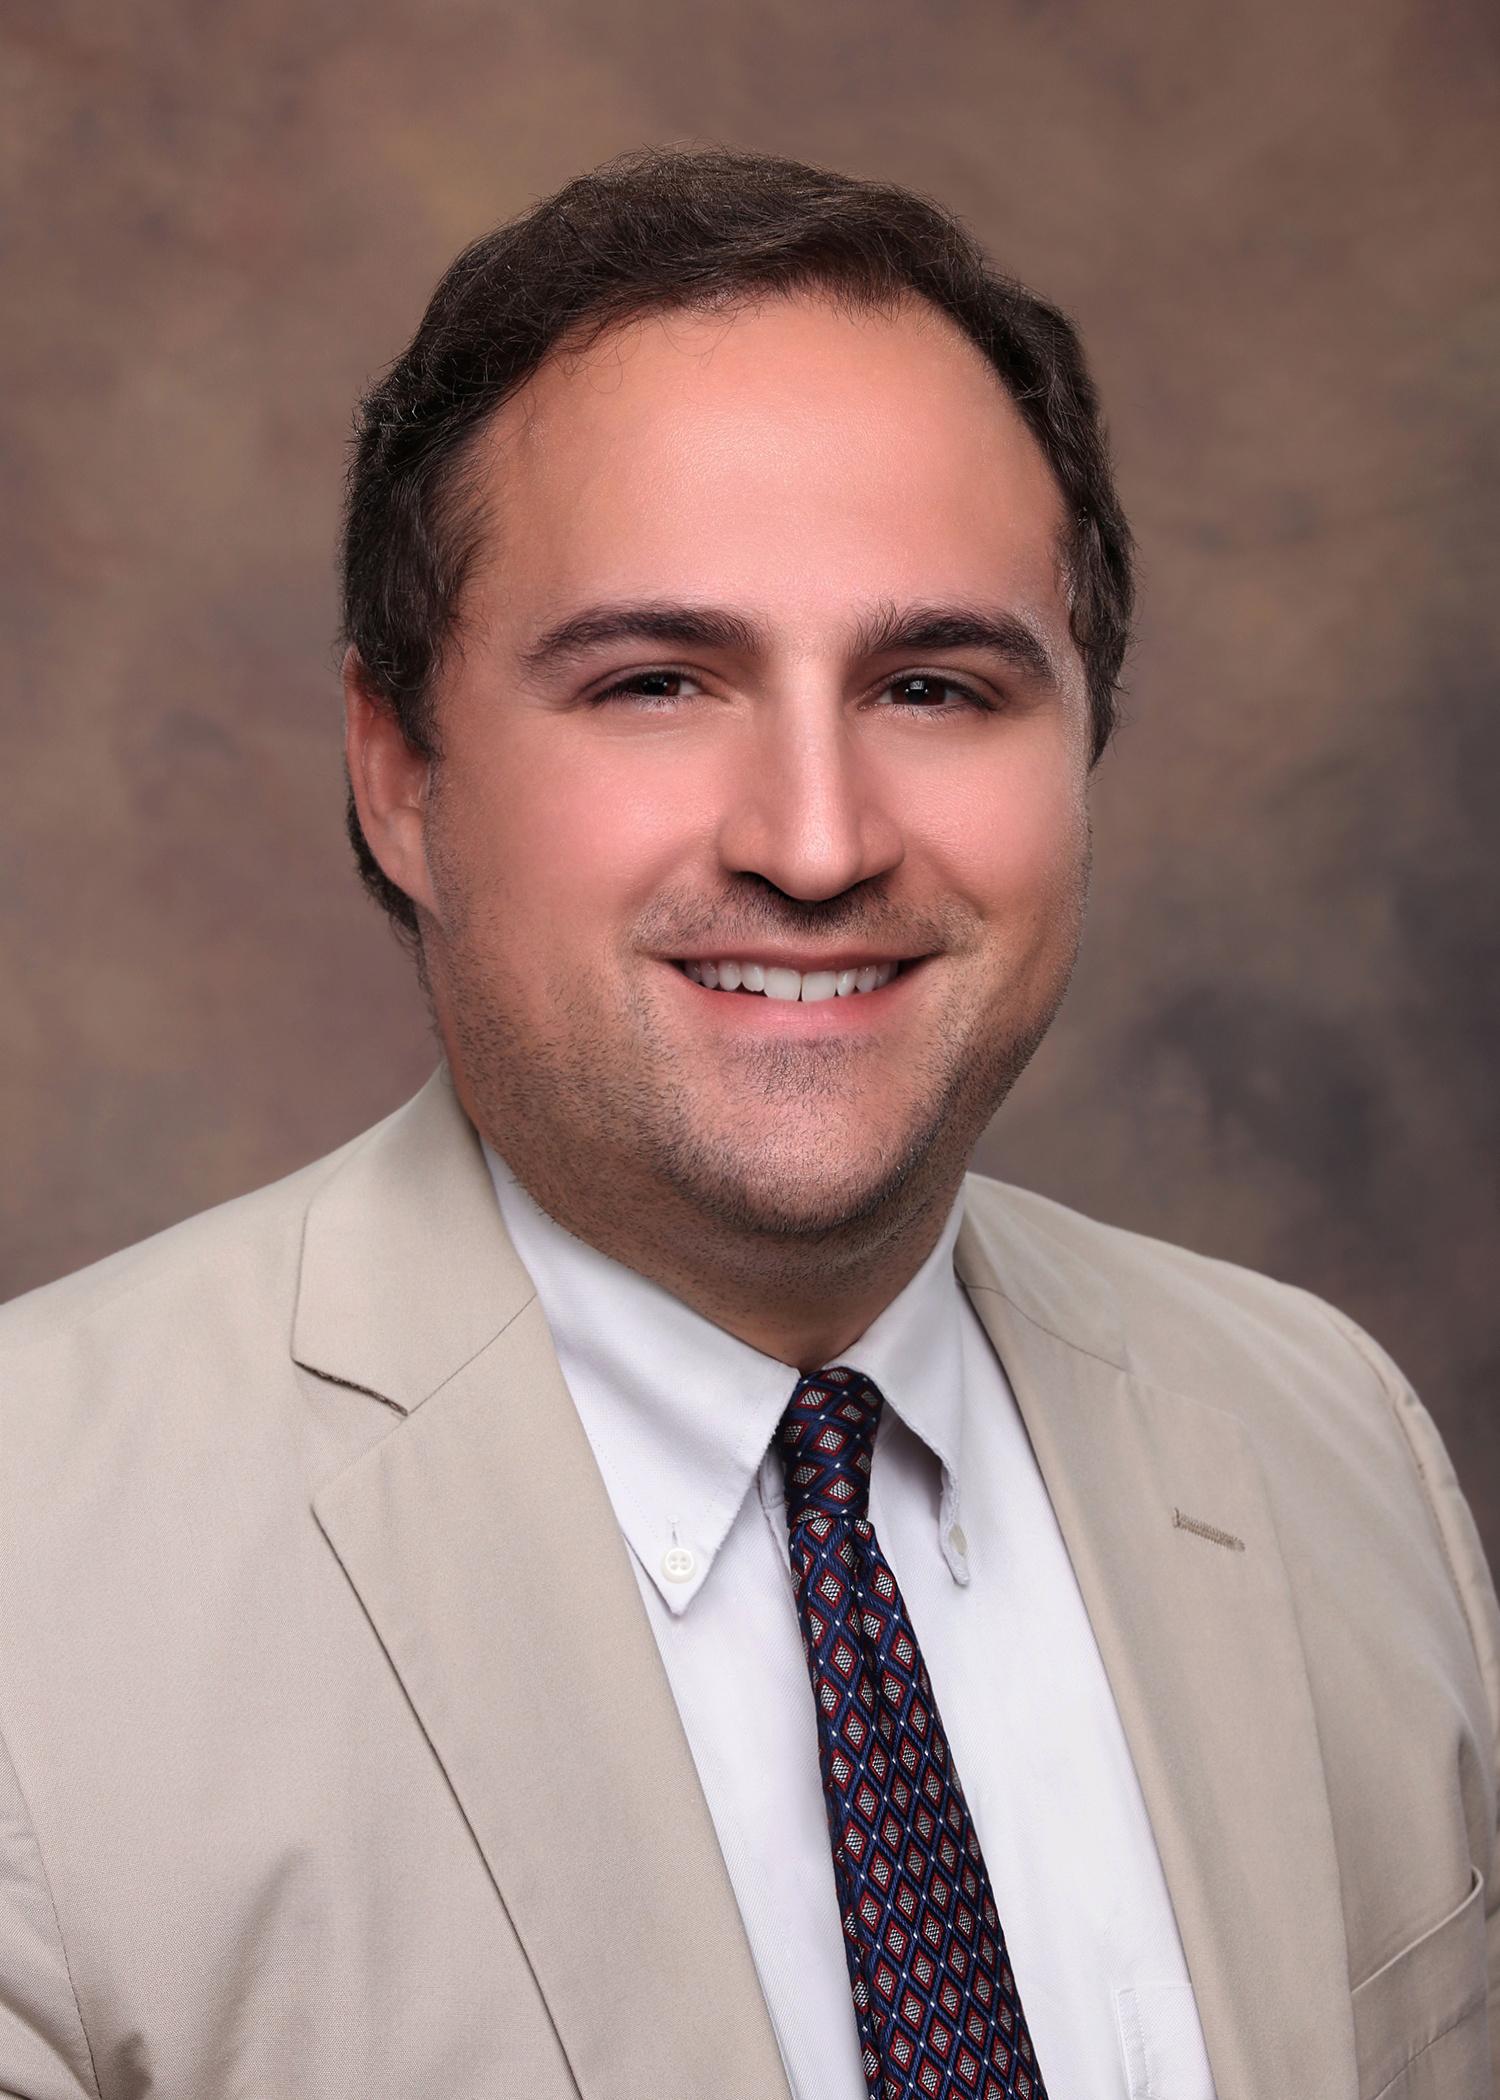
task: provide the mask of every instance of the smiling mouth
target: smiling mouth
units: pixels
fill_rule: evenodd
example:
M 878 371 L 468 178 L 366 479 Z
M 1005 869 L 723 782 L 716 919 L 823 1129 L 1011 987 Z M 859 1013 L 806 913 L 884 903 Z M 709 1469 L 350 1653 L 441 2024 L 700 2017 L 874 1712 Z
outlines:
M 711 990 L 748 993 L 782 1001 L 810 1003 L 865 994 L 887 985 L 899 972 L 902 964 L 896 960 L 866 964 L 839 970 L 825 969 L 802 972 L 792 968 L 731 960 L 681 962 L 677 965 L 691 981 Z

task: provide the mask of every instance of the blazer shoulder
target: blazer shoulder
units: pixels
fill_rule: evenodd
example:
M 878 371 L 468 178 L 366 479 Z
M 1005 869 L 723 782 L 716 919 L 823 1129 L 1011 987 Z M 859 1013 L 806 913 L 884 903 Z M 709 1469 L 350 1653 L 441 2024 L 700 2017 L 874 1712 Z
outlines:
M 1329 1514 L 1348 1503 L 1359 1479 L 1380 1506 L 1368 1516 L 1368 1535 L 1387 1542 L 1423 1534 L 1435 1549 L 1462 1610 L 1485 1688 L 1493 1734 L 1500 1740 L 1500 1610 L 1477 1531 L 1436 1426 L 1397 1365 L 1352 1319 L 1314 1294 L 1243 1267 L 1095 1220 L 1034 1193 L 974 1175 L 967 1196 L 968 1239 L 960 1241 L 960 1274 L 971 1289 L 993 1289 L 1061 1340 L 1106 1355 L 1136 1380 L 1198 1399 L 1232 1414 L 1249 1431 L 1290 1537 L 1299 1507 L 1309 1513 L 1301 1559 L 1314 1558 L 1313 1533 L 1347 1536 Z
M 0 1362 L 40 1348 L 103 1322 L 128 1324 L 137 1316 L 159 1319 L 172 1304 L 217 1297 L 222 1305 L 259 1279 L 262 1297 L 272 1278 L 295 1273 L 307 1209 L 318 1189 L 375 1133 L 370 1130 L 320 1159 L 278 1181 L 200 1213 L 82 1269 L 0 1305 Z
M 1268 1475 L 1330 1481 L 1367 1459 L 1417 1491 L 1452 1558 L 1449 1511 L 1461 1499 L 1436 1430 L 1397 1365 L 1351 1318 L 1305 1289 L 1237 1265 L 1092 1219 L 1032 1192 L 974 1176 L 967 1207 L 971 1233 L 960 1240 L 960 1273 L 971 1289 L 995 1288 L 1025 1316 L 1063 1341 L 1106 1358 L 1141 1384 L 1185 1395 L 1229 1413 L 1252 1435 Z
M 1047 1197 L 979 1175 L 969 1177 L 967 1211 L 974 1235 L 966 1283 L 997 1287 L 1033 1319 L 1042 1296 L 1049 1316 L 1042 1320 L 1064 1339 L 1088 1345 L 1084 1335 L 1101 1331 L 1100 1304 L 1110 1307 L 1121 1366 L 1150 1382 L 1189 1392 L 1223 1392 L 1240 1364 L 1264 1377 L 1304 1378 L 1312 1368 L 1367 1390 L 1376 1382 L 1390 1391 L 1405 1385 L 1400 1373 L 1376 1343 L 1340 1311 L 1302 1288 L 1242 1266 L 1091 1218 Z M 1037 1290 L 1038 1271 L 1048 1278 L 1045 1294 Z

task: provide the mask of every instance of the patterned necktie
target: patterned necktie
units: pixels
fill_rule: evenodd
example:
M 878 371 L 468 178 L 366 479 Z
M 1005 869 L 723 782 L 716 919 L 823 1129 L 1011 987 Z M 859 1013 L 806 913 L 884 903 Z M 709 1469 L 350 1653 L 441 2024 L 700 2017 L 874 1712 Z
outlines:
M 870 2100 L 1046 2100 L 987 1874 L 906 1608 L 867 1515 L 873 1443 L 884 1398 L 868 1377 L 842 1366 L 800 1380 L 777 1433 L 785 1474 L 792 1568 L 818 1722 L 821 1770 L 860 2043 Z

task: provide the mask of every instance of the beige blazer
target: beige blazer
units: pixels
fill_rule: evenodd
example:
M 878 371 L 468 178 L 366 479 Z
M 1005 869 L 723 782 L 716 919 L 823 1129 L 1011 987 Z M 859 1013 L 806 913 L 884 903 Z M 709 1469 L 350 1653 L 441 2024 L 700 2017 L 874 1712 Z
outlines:
M 505 1237 L 475 1137 L 441 1077 L 391 1120 L 318 1165 L 0 1312 L 0 2089 L 36 2100 L 510 2100 L 786 2100 L 785 2077 L 722 1860 L 626 1555 L 529 1281 Z M 959 1270 L 1012 1380 L 1068 1543 L 1139 1770 L 1189 1962 L 1220 2100 L 1477 2100 L 1490 2089 L 1485 1939 L 1495 1908 L 1497 1609 L 1476 1536 L 1431 1423 L 1385 1359 L 1338 1315 L 1296 1291 L 1085 1220 L 1030 1194 L 974 1181 Z

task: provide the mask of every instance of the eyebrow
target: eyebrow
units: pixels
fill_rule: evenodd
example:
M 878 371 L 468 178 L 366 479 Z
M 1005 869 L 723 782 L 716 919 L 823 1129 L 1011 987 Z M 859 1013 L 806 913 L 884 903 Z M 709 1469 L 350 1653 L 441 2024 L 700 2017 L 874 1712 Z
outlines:
M 578 658 L 594 649 L 621 642 L 647 642 L 670 647 L 731 650 L 752 654 L 765 647 L 765 636 L 755 624 L 741 616 L 720 609 L 661 603 L 595 607 L 582 611 L 546 631 L 522 656 L 523 667 L 530 675 Z
M 1000 657 L 1024 675 L 1055 681 L 1058 676 L 1052 653 L 1039 633 L 1018 615 L 961 607 L 925 607 L 902 609 L 893 606 L 882 608 L 862 622 L 856 637 L 856 649 L 861 658 L 901 654 L 917 656 L 960 649 L 976 649 Z

